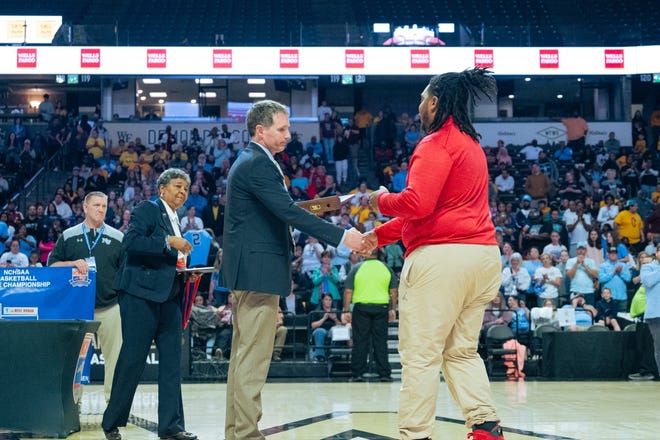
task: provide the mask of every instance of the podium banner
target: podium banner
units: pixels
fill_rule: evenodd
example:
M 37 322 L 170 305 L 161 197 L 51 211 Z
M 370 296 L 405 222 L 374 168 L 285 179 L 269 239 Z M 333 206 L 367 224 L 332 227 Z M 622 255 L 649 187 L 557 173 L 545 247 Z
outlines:
M 0 320 L 54 320 L 71 319 L 94 320 L 96 271 L 89 271 L 87 275 L 83 275 L 74 267 L 31 267 L 27 268 L 1 268 L 0 273 Z M 77 371 L 76 383 L 89 384 L 91 350 L 85 352 L 85 360 L 81 371 Z
M 32 267 L 28 268 L 0 268 L 0 319 L 6 320 L 45 319 L 75 319 L 92 320 L 94 316 L 96 273 L 91 271 L 85 276 L 81 275 L 75 267 Z

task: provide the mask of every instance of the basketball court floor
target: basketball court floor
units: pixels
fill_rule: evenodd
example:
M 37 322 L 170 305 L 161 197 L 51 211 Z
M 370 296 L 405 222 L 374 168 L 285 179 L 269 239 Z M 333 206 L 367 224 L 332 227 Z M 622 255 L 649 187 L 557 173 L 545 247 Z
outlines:
M 554 382 L 528 381 L 493 382 L 492 387 L 507 440 L 539 439 L 578 440 L 610 439 L 615 440 L 648 440 L 660 438 L 660 382 Z M 263 395 L 264 416 L 259 426 L 269 440 L 300 439 L 305 440 L 338 439 L 366 439 L 383 440 L 398 439 L 397 412 L 400 382 L 386 383 L 375 382 L 355 383 L 341 381 L 287 382 L 267 382 Z M 225 383 L 184 383 L 183 391 L 187 430 L 196 433 L 200 440 L 220 440 L 224 438 Z M 128 426 L 119 430 L 125 440 L 157 440 L 157 385 L 146 384 L 139 387 L 134 401 Z M 98 385 L 85 386 L 81 412 L 81 431 L 68 436 L 70 440 L 104 440 L 100 423 L 105 404 L 102 387 Z M 462 423 L 462 416 L 450 397 L 446 384 L 442 382 L 437 404 L 434 440 L 465 439 L 467 431 Z M 22 436 L 0 432 L 0 439 L 13 440 Z

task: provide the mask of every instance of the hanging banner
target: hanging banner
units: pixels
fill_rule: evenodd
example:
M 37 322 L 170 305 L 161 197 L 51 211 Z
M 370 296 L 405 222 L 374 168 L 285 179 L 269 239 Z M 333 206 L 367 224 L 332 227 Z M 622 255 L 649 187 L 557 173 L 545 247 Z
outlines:
M 230 76 L 282 75 L 286 76 L 327 75 L 403 75 L 436 74 L 474 67 L 487 67 L 497 75 L 545 75 L 552 68 L 552 75 L 627 75 L 660 72 L 659 46 L 599 47 L 456 47 L 441 46 L 427 47 L 362 47 L 358 48 L 334 47 L 216 47 L 172 46 L 168 47 L 110 46 L 9 46 L 0 46 L 0 74 L 76 74 L 121 75 Z M 24 21 L 16 21 L 11 27 L 8 37 L 23 43 Z M 3 30 L 0 26 L 0 44 L 3 38 Z M 50 27 L 42 26 L 46 35 Z

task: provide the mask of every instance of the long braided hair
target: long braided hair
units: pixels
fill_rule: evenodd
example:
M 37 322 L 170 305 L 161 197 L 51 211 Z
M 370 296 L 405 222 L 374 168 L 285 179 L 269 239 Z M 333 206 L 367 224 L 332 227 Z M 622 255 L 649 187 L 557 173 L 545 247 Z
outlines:
M 428 87 L 430 93 L 438 98 L 438 106 L 434 119 L 427 129 L 428 133 L 436 131 L 442 127 L 449 116 L 452 116 L 459 129 L 478 142 L 480 136 L 475 130 L 472 124 L 469 112 L 475 102 L 475 98 L 482 96 L 493 102 L 497 94 L 497 87 L 495 79 L 488 70 L 481 68 L 475 68 L 457 72 L 451 72 L 435 76 L 430 81 Z

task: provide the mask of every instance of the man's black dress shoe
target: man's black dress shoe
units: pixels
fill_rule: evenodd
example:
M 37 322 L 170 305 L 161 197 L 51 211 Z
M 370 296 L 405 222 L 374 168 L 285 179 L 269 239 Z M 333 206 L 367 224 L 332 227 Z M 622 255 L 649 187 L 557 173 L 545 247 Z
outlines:
M 181 432 L 164 437 L 160 437 L 161 440 L 197 440 L 197 436 L 195 434 L 188 432 L 183 431 Z
M 117 428 L 115 428 L 108 431 L 104 430 L 105 438 L 107 440 L 121 440 L 122 438 Z

